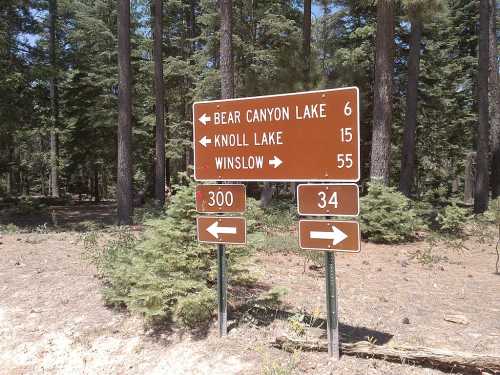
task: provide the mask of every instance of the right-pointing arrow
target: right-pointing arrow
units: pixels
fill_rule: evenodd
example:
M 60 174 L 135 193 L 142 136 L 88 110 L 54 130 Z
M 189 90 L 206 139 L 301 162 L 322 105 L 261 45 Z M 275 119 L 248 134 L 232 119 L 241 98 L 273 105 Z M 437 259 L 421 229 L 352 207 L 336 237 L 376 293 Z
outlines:
M 219 238 L 219 234 L 236 234 L 237 232 L 237 228 L 235 227 L 219 227 L 217 221 L 216 221 L 208 227 L 206 229 L 212 236 L 218 239 Z
M 332 241 L 332 245 L 336 245 L 340 243 L 345 240 L 348 236 L 343 232 L 339 229 L 333 225 L 332 226 L 332 231 L 325 232 L 321 231 L 311 231 L 310 234 L 310 238 L 313 239 L 331 239 Z
M 208 121 L 209 122 L 211 121 L 211 117 L 209 115 L 208 117 L 206 113 L 202 113 L 204 114 L 199 118 L 199 121 L 204 125 L 206 125 Z
M 274 158 L 270 160 L 269 161 L 269 165 L 271 165 L 275 168 L 279 167 L 283 162 L 283 161 L 276 156 L 274 156 Z

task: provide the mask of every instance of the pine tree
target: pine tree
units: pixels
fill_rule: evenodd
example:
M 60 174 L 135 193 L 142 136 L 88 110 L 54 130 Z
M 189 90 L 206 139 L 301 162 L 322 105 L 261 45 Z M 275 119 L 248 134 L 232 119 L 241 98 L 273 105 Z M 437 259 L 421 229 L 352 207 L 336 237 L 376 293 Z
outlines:
M 120 85 L 119 90 L 118 153 L 117 184 L 118 218 L 118 223 L 127 225 L 132 223 L 133 206 L 132 201 L 132 165 L 131 156 L 132 118 L 131 82 L 130 47 L 130 0 L 120 0 L 118 6 L 118 52 Z
M 408 78 L 406 94 L 406 109 L 402 148 L 400 178 L 399 179 L 399 191 L 409 197 L 413 186 L 416 167 L 416 142 L 417 118 L 418 90 L 420 63 L 422 30 L 424 25 L 424 20 L 431 18 L 433 14 L 440 11 L 442 6 L 441 2 L 433 0 L 409 0 L 406 5 L 408 10 L 408 15 L 411 30 L 410 35 L 408 66 Z
M 154 46 L 155 84 L 154 83 L 155 94 L 156 129 L 155 136 L 155 198 L 159 207 L 165 204 L 166 163 L 165 156 L 165 130 L 164 107 L 164 87 L 162 46 L 163 42 L 163 0 L 154 0 L 154 30 L 153 34 L 154 40 Z
M 491 185 L 492 199 L 495 199 L 500 196 L 500 94 L 498 74 L 498 56 L 496 27 L 497 19 L 497 1 L 489 0 L 489 101 L 490 113 L 489 117 L 490 127 L 490 148 L 492 156 L 491 161 L 491 173 L 490 180 Z
M 51 193 L 53 197 L 59 197 L 58 168 L 58 144 L 57 137 L 59 114 L 59 103 L 57 77 L 58 73 L 56 58 L 57 54 L 57 0 L 49 0 L 49 58 L 52 71 L 50 79 L 50 91 L 51 113 L 51 120 L 52 124 L 50 132 L 50 156 L 51 172 L 50 179 Z
M 221 79 L 221 99 L 229 99 L 234 97 L 234 77 L 233 58 L 232 35 L 232 0 L 220 0 L 220 16 L 221 20 L 220 33 L 220 61 L 221 73 L 220 71 Z
M 393 0 L 379 0 L 377 3 L 377 22 L 376 45 L 375 81 L 374 94 L 373 125 L 370 176 L 372 180 L 379 180 L 386 184 L 389 182 L 390 164 L 391 127 L 392 121 L 392 96 L 394 33 L 394 4 Z
M 481 213 L 487 210 L 489 197 L 489 173 L 488 168 L 489 138 L 489 125 L 488 86 L 489 50 L 489 9 L 488 0 L 480 0 L 479 12 L 480 16 L 479 23 L 479 63 L 478 88 L 479 104 L 478 102 L 479 116 L 476 167 L 476 178 L 474 200 L 474 213 Z

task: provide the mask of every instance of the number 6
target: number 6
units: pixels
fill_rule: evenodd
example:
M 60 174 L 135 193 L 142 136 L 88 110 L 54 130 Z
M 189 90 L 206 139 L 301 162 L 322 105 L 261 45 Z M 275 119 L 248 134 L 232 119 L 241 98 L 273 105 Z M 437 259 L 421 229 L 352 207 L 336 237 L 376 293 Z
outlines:
M 350 103 L 349 101 L 345 104 L 344 111 L 345 116 L 350 116 L 352 113 L 352 108 L 350 107 Z

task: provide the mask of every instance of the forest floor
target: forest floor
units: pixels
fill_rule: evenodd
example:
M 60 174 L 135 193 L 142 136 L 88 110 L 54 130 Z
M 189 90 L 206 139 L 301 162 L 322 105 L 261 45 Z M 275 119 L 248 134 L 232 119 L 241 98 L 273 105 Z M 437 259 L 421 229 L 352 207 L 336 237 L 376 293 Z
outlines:
M 108 308 L 104 305 L 94 267 L 85 260 L 79 232 L 72 230 L 37 230 L 2 234 L 0 243 L 0 374 L 305 374 L 444 374 L 439 370 L 381 360 L 344 356 L 338 361 L 331 361 L 326 353 L 287 353 L 271 347 L 269 343 L 276 337 L 297 330 L 290 319 L 275 319 L 265 324 L 257 324 L 251 320 L 234 324 L 227 337 L 218 338 L 215 321 L 208 331 L 201 334 L 177 330 L 152 331 L 145 328 L 141 318 Z M 360 254 L 341 254 L 337 256 L 337 276 L 340 329 L 362 339 L 376 340 L 377 344 L 397 343 L 419 345 L 500 356 L 500 276 L 494 273 L 495 250 L 493 237 L 479 241 L 473 237 L 457 248 L 456 244 L 438 242 L 429 254 L 424 251 L 429 244 L 424 242 L 395 246 L 364 243 Z M 325 309 L 324 270 L 293 251 L 286 252 L 270 250 L 253 255 L 251 269 L 259 281 L 255 293 L 277 287 L 287 288 L 288 292 L 283 298 L 284 309 L 298 314 L 304 312 L 323 317 Z M 105 223 L 112 214 L 112 206 L 88 206 L 60 210 L 76 223 L 80 220 L 96 220 Z M 443 319 L 449 315 L 461 315 L 465 319 L 460 324 Z M 229 300 L 239 291 L 229 290 Z

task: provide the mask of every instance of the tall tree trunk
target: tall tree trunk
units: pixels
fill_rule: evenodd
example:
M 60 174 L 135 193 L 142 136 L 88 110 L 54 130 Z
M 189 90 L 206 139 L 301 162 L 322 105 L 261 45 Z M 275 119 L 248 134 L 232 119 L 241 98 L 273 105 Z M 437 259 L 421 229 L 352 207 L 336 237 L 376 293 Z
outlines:
M 101 202 L 100 201 L 99 182 L 99 174 L 97 165 L 94 165 L 94 176 L 93 180 L 94 196 L 94 201 L 97 203 Z
M 49 0 L 49 56 L 51 68 L 52 69 L 50 81 L 50 95 L 51 117 L 50 140 L 50 157 L 51 179 L 51 189 L 52 197 L 59 197 L 58 176 L 58 168 L 57 135 L 59 111 L 57 77 L 56 44 L 57 11 L 57 0 Z
M 220 64 L 221 86 L 221 99 L 229 99 L 234 97 L 234 72 L 233 59 L 232 36 L 232 0 L 220 0 L 220 16 L 221 20 L 220 29 Z
M 408 66 L 408 81 L 406 102 L 407 106 L 406 111 L 405 125 L 403 137 L 403 145 L 401 163 L 401 169 L 399 185 L 400 191 L 407 196 L 410 195 L 414 180 L 416 164 L 416 139 L 417 117 L 417 103 L 419 74 L 420 52 L 420 47 L 422 31 L 422 22 L 415 10 L 410 9 L 411 30 L 410 39 L 410 46 Z
M 118 51 L 119 73 L 119 97 L 118 142 L 117 194 L 118 214 L 118 225 L 124 225 L 132 224 L 133 207 L 132 186 L 131 138 L 132 138 L 131 110 L 131 79 L 130 46 L 130 0 L 119 0 L 118 9 Z
M 166 172 L 165 147 L 165 131 L 164 100 L 164 88 L 163 65 L 162 57 L 163 57 L 162 39 L 163 35 L 163 0 L 154 0 L 154 52 L 153 50 L 155 71 L 154 76 L 155 104 L 156 123 L 155 146 L 156 157 L 155 170 L 155 180 L 154 189 L 156 203 L 159 207 L 163 207 L 165 203 L 165 176 Z
M 492 157 L 491 184 L 492 198 L 495 199 L 500 196 L 500 96 L 498 72 L 497 55 L 496 22 L 496 4 L 497 0 L 489 0 L 489 96 L 490 118 L 490 144 Z
M 475 191 L 474 202 L 474 211 L 476 214 L 486 211 L 488 207 L 489 191 L 488 155 L 489 151 L 489 122 L 488 91 L 489 47 L 489 33 L 488 0 L 480 0 L 479 11 L 480 15 L 479 24 L 479 60 L 478 83 L 478 90 L 479 102 L 478 101 L 479 116 L 477 150 Z
M 309 91 L 310 87 L 310 76 L 311 44 L 311 6 L 312 0 L 304 0 L 304 8 L 303 31 L 303 58 L 304 68 L 303 72 L 304 76 L 304 88 Z
M 392 118 L 392 87 L 393 65 L 394 25 L 393 5 L 393 0 L 379 0 L 377 4 L 376 58 L 375 75 L 374 100 L 373 125 L 371 159 L 371 167 L 370 176 L 372 180 L 380 180 L 387 185 L 389 179 L 390 167 L 391 126 Z

